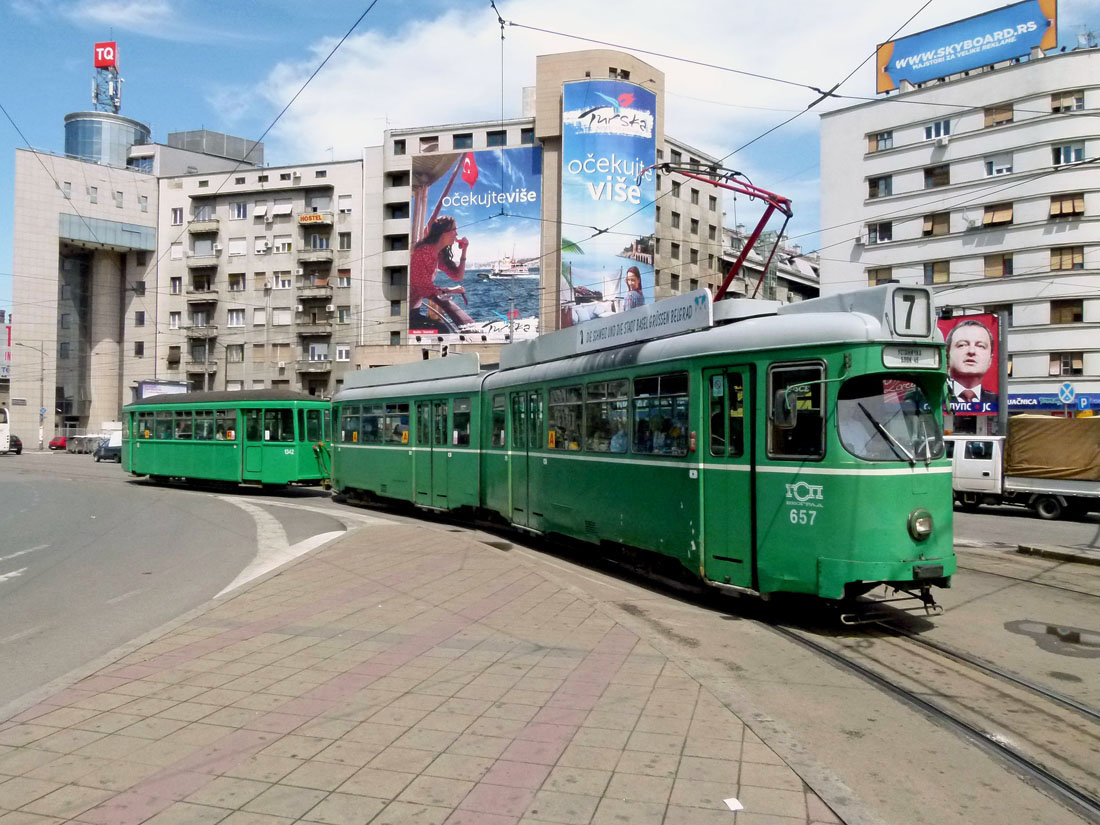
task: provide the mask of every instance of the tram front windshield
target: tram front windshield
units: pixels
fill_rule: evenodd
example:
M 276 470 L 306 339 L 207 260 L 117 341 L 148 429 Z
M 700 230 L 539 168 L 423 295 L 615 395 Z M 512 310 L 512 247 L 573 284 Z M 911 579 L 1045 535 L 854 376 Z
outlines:
M 931 404 L 920 387 L 910 381 L 881 375 L 866 375 L 849 380 L 840 388 L 837 404 L 837 421 L 841 444 L 854 456 L 871 461 L 890 461 L 923 462 L 942 457 L 944 453 L 942 431 Z

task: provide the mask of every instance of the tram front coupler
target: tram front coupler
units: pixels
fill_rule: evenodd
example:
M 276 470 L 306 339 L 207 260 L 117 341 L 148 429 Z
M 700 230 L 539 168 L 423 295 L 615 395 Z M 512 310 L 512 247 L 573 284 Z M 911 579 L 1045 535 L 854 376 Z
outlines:
M 891 595 L 886 598 L 850 602 L 851 610 L 841 613 L 840 618 L 842 624 L 850 626 L 880 622 L 892 618 L 889 611 L 876 609 L 885 604 L 893 605 L 892 610 L 909 613 L 923 610 L 924 615 L 943 615 L 943 607 L 936 602 L 932 593 L 931 585 L 925 584 L 915 590 L 903 587 L 891 586 Z M 914 601 L 920 604 L 900 604 Z

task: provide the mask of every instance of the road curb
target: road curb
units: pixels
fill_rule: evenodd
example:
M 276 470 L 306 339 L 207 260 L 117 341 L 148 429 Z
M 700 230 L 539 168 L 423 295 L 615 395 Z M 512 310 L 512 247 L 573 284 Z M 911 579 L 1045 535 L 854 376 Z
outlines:
M 1081 564 L 1100 566 L 1100 554 L 1093 554 L 1064 547 L 1040 545 L 1031 545 L 1019 544 L 1016 553 Z

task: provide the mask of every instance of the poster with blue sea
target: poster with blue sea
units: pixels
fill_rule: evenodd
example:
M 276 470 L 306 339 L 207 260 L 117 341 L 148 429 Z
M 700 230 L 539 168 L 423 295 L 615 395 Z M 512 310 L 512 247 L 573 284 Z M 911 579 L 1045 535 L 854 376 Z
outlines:
M 654 300 L 655 173 L 652 168 L 656 154 L 656 94 L 641 86 L 616 79 L 571 81 L 563 85 L 562 179 L 561 208 L 562 266 L 560 290 L 561 327 L 566 327 L 650 303 Z
M 495 343 L 534 337 L 538 334 L 541 263 L 541 147 L 528 146 L 449 153 L 425 152 L 411 159 L 411 243 L 408 279 L 410 340 L 420 343 L 458 342 Z

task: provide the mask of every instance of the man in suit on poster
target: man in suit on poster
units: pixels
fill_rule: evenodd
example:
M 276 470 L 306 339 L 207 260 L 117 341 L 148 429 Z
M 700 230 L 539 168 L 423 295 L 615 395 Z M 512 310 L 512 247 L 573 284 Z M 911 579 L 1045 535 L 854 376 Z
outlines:
M 966 320 L 953 327 L 947 336 L 948 378 L 952 412 L 966 412 L 981 413 L 995 411 L 999 395 L 983 386 L 983 382 L 992 364 L 993 342 L 990 330 L 978 320 Z

